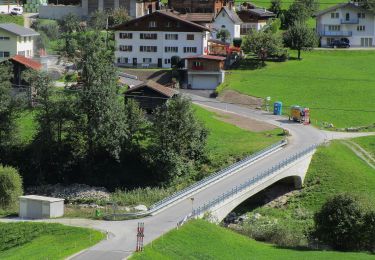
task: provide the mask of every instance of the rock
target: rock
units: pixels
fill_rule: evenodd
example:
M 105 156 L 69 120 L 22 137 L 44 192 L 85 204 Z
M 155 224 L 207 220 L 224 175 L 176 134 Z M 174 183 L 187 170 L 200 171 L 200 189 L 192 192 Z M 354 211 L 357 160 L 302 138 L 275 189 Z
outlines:
M 263 216 L 262 215 L 258 213 L 255 213 L 254 215 L 254 219 L 258 220 L 259 219 Z
M 139 211 L 146 211 L 149 209 L 144 205 L 139 205 L 133 208 L 136 210 Z

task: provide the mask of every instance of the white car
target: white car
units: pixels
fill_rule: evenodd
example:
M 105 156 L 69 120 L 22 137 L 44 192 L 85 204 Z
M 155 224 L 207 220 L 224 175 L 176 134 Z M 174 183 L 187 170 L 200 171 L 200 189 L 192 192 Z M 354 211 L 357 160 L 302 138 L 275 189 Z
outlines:
M 13 7 L 10 11 L 11 14 L 16 15 L 22 15 L 23 13 L 23 7 Z

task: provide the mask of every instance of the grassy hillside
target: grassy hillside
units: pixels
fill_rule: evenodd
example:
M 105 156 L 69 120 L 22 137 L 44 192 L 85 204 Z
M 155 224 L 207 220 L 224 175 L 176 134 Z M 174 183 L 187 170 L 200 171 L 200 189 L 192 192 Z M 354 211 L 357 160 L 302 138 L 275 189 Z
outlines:
M 319 8 L 322 10 L 330 7 L 337 4 L 341 3 L 345 3 L 348 1 L 338 0 L 319 0 L 320 4 Z M 271 4 L 271 0 L 252 0 L 251 2 L 260 7 L 269 8 L 270 8 Z M 293 4 L 293 0 L 282 0 L 282 7 L 283 9 L 287 9 L 292 2 Z M 238 4 L 244 2 L 243 0 L 235 0 L 236 4 Z
M 64 226 L 60 224 L 28 223 L 24 222 L 22 223 L 0 223 L 1 238 L 0 239 L 0 259 L 36 259 L 64 259 L 69 256 L 95 244 L 104 238 L 104 234 L 90 229 Z
M 357 143 L 363 148 L 367 151 L 374 157 L 375 157 L 375 136 L 372 136 L 368 137 L 356 138 L 355 141 Z
M 362 253 L 344 253 L 324 251 L 312 251 L 296 250 L 280 248 L 269 244 L 258 242 L 218 226 L 209 223 L 202 220 L 196 220 L 188 223 L 178 230 L 174 230 L 165 235 L 146 247 L 144 252 L 134 255 L 131 259 L 228 259 L 258 259 L 256 260 L 286 259 L 290 260 L 295 259 L 312 259 L 316 260 L 321 259 L 374 259 L 374 256 Z
M 284 112 L 289 114 L 289 106 L 296 104 L 310 107 L 313 124 L 319 125 L 325 122 L 332 123 L 337 127 L 343 127 L 369 125 L 375 123 L 375 112 L 362 112 L 367 110 L 375 111 L 375 92 L 374 88 L 375 80 L 373 76 L 374 71 L 372 65 L 375 61 L 375 51 L 316 51 L 302 54 L 303 61 L 293 60 L 283 63 L 268 62 L 265 68 L 253 70 L 246 68 L 234 70 L 227 76 L 224 87 L 235 90 L 241 93 L 264 98 L 271 95 L 272 101 L 281 100 L 284 104 Z
M 209 129 L 209 133 L 207 147 L 210 158 L 214 165 L 219 165 L 226 161 L 228 163 L 241 158 L 245 155 L 248 155 L 260 150 L 282 139 L 281 133 L 282 133 L 281 129 L 277 129 L 269 131 L 259 132 L 253 132 L 245 130 L 231 124 L 218 120 L 216 113 L 208 111 L 198 106 L 194 106 L 198 117 L 204 124 Z

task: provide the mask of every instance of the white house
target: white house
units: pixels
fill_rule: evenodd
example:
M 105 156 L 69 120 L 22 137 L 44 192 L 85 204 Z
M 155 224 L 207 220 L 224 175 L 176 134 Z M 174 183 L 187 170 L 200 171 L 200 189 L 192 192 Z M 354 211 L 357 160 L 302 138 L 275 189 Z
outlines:
M 220 30 L 225 29 L 229 31 L 230 35 L 229 39 L 227 41 L 231 43 L 232 42 L 234 38 L 240 38 L 240 29 L 242 22 L 241 20 L 236 13 L 229 8 L 227 7 L 223 7 L 220 12 L 219 12 L 215 18 L 214 23 L 213 21 L 212 26 L 215 30 L 217 34 Z
M 0 62 L 11 57 L 18 54 L 24 56 L 31 59 L 34 55 L 34 37 L 40 34 L 29 28 L 24 27 L 16 24 L 10 23 L 2 23 L 0 26 Z
M 327 9 L 321 11 L 316 14 L 316 30 L 320 37 L 321 47 L 328 47 L 333 40 L 341 39 L 345 39 L 349 41 L 350 46 L 359 47 L 370 47 L 374 45 L 374 40 L 375 34 L 374 25 L 375 23 L 374 14 L 353 3 L 346 3 L 344 4 L 339 4 Z
M 241 6 L 240 10 L 236 11 L 239 17 L 242 21 L 241 28 L 241 35 L 247 35 L 250 31 L 254 30 L 257 31 L 261 30 L 264 26 L 266 26 L 269 20 L 277 16 L 274 13 L 267 10 L 263 8 L 249 8 L 242 6 Z
M 169 11 L 158 11 L 133 20 L 118 26 L 114 27 L 116 44 L 115 57 L 118 66 L 129 67 L 150 67 L 171 68 L 171 57 L 176 56 L 183 58 L 190 56 L 207 53 L 207 42 L 209 35 L 209 29 L 201 25 L 182 19 L 177 15 Z

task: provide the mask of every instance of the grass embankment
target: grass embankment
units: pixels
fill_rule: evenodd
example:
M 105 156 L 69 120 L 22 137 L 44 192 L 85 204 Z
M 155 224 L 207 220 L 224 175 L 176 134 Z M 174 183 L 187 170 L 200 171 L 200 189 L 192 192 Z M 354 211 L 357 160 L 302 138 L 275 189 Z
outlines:
M 335 127 L 365 126 L 374 124 L 375 112 L 363 112 L 368 110 L 375 111 L 375 93 L 374 88 L 375 80 L 373 76 L 374 71 L 372 66 L 375 62 L 375 51 L 314 51 L 309 53 L 302 53 L 303 61 L 293 60 L 282 63 L 268 62 L 265 68 L 252 70 L 247 66 L 234 70 L 227 76 L 224 84 L 225 88 L 234 90 L 244 94 L 264 98 L 271 95 L 272 101 L 281 100 L 284 104 L 284 113 L 289 113 L 289 106 L 296 104 L 311 108 L 312 123 L 318 125 L 324 122 L 333 123 Z
M 369 153 L 373 156 L 371 157 L 375 157 L 375 136 L 371 136 L 367 137 L 363 137 L 354 139 L 355 142 L 357 143 Z
M 1 235 L 0 240 L 0 259 L 64 259 L 69 256 L 95 244 L 104 238 L 104 234 L 100 232 L 84 228 L 70 227 L 59 224 L 31 223 L 0 223 L 0 231 Z
M 279 248 L 270 244 L 261 243 L 216 225 L 200 220 L 194 220 L 181 227 L 179 230 L 173 230 L 146 247 L 142 253 L 135 254 L 131 259 L 263 259 L 267 260 L 274 259 L 315 259 L 374 259 L 373 256 L 363 253 L 344 253 L 328 251 L 310 251 Z
M 20 15 L 16 15 L 0 14 L 0 23 L 13 23 L 17 24 L 21 26 L 24 26 L 24 17 Z

